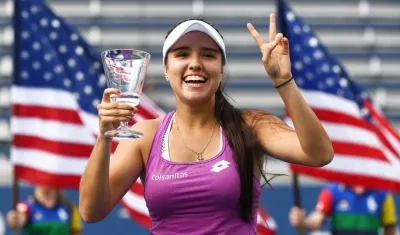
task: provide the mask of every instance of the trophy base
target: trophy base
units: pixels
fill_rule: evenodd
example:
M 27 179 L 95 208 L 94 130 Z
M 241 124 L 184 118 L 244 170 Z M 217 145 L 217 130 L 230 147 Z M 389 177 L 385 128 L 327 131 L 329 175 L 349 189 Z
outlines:
M 134 131 L 127 129 L 129 130 L 114 130 L 105 132 L 105 136 L 112 138 L 123 139 L 136 139 L 141 138 L 143 137 L 143 133 Z

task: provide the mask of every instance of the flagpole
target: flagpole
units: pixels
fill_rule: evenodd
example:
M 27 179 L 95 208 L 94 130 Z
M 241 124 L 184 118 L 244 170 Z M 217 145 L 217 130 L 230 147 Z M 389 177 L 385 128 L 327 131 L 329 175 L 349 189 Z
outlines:
M 19 37 L 20 29 L 20 5 L 16 2 L 20 0 L 13 0 L 13 28 L 14 32 L 13 53 L 13 72 L 12 77 L 13 81 L 12 83 L 13 85 L 18 78 L 20 69 L 19 62 L 18 57 L 19 59 L 20 47 L 19 49 L 20 41 Z M 13 210 L 17 210 L 17 205 L 19 198 L 19 182 L 17 176 L 16 169 L 14 164 L 12 164 L 12 206 Z M 20 229 L 13 229 L 13 235 L 20 235 Z M 11 139 L 11 144 L 12 144 L 14 136 L 12 134 Z M 14 113 L 12 107 L 11 118 Z M 10 153 L 11 156 L 11 150 Z
M 294 205 L 297 207 L 301 208 L 301 197 L 299 183 L 298 178 L 298 174 L 294 172 L 293 171 L 292 177 L 293 195 L 294 201 Z M 301 226 L 297 227 L 296 228 L 297 235 L 305 235 L 304 230 Z
M 17 179 L 15 170 L 15 166 L 13 166 L 13 173 L 12 192 L 12 206 L 13 210 L 16 210 L 17 205 L 19 197 L 19 181 Z M 13 229 L 13 235 L 19 235 L 19 229 Z

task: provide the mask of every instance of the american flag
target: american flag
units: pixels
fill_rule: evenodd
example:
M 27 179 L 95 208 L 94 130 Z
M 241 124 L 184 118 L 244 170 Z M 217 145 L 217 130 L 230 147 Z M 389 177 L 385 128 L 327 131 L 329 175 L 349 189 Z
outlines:
M 12 109 L 11 127 L 12 133 L 11 160 L 14 166 L 16 178 L 34 184 L 39 184 L 62 188 L 78 188 L 79 181 L 98 134 L 98 119 L 96 105 L 100 102 L 103 91 L 106 87 L 106 80 L 102 66 L 100 56 L 71 25 L 52 11 L 43 0 L 16 0 L 14 8 L 14 80 L 11 91 Z M 135 221 L 149 229 L 150 220 L 143 193 L 143 187 L 138 179 L 120 202 Z M 144 94 L 141 94 L 141 101 L 134 121 L 156 118 L 165 114 L 155 103 Z M 275 228 L 274 224 L 266 216 L 260 207 L 259 224 L 261 229 L 267 226 Z M 114 151 L 118 142 L 112 144 Z M 260 234 L 266 234 L 263 229 Z
M 339 61 L 333 56 L 303 20 L 282 0 L 278 0 L 278 23 L 283 34 L 289 39 L 293 76 L 303 95 L 315 113 L 322 122 L 332 141 L 335 153 L 334 161 L 322 168 L 312 168 L 295 165 L 291 165 L 291 169 L 295 172 L 334 181 L 362 185 L 373 188 L 390 190 L 400 192 L 400 136 L 379 110 L 375 108 L 372 101 L 365 90 L 351 78 Z M 291 119 L 287 116 L 286 120 L 289 125 L 293 126 Z

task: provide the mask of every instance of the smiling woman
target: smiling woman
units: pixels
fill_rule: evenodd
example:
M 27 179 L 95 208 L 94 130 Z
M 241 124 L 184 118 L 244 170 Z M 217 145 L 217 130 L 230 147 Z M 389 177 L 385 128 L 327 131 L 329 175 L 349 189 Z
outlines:
M 212 98 L 222 81 L 223 75 L 223 67 L 225 64 L 226 58 L 224 42 L 218 32 L 211 25 L 199 20 L 189 20 L 181 23 L 173 30 L 169 32 L 164 44 L 163 51 L 163 59 L 165 71 L 165 77 L 170 83 L 178 102 L 200 103 L 209 101 L 203 99 L 208 99 Z M 189 63 L 188 58 L 196 58 Z M 208 69 L 198 69 L 205 66 Z M 189 66 L 193 69 L 187 70 L 188 65 Z
M 229 103 L 223 91 L 222 82 L 227 61 L 225 44 L 222 36 L 216 28 L 203 20 L 191 19 L 179 23 L 168 32 L 163 47 L 164 74 L 174 93 L 176 104 L 176 110 L 169 113 L 164 117 L 153 120 L 144 120 L 134 125 L 131 129 L 144 133 L 144 137 L 140 139 L 120 141 L 111 162 L 109 157 L 112 140 L 100 135 L 81 179 L 80 192 L 80 213 L 87 222 L 101 221 L 121 199 L 135 181 L 140 177 L 144 183 L 146 204 L 149 210 L 152 223 L 151 234 L 256 234 L 257 214 L 260 192 L 260 179 L 263 175 L 262 167 L 265 154 L 287 162 L 318 167 L 329 163 L 333 157 L 332 145 L 323 127 L 302 96 L 291 75 L 288 40 L 276 32 L 275 15 L 271 13 L 269 42 L 265 42 L 250 23 L 246 26 L 258 45 L 262 54 L 262 63 L 283 101 L 293 121 L 296 131 L 287 126 L 284 122 L 272 114 L 259 110 L 242 110 Z M 102 102 L 98 107 L 100 134 L 117 127 L 119 121 L 127 121 L 137 111 L 121 103 L 110 103 L 109 96 L 119 92 L 114 89 L 105 89 Z
M 170 83 L 178 102 L 193 104 L 197 104 L 206 102 L 210 100 L 222 81 L 223 74 L 222 59 L 221 51 L 215 41 L 206 34 L 199 31 L 191 31 L 182 36 L 169 50 L 167 57 L 165 59 L 165 74 L 166 78 Z M 196 58 L 188 65 L 187 58 L 194 57 Z M 200 69 L 201 66 L 206 67 L 208 70 Z M 189 65 L 192 69 L 190 70 L 186 70 Z M 198 43 L 194 44 L 192 43 L 198 40 Z

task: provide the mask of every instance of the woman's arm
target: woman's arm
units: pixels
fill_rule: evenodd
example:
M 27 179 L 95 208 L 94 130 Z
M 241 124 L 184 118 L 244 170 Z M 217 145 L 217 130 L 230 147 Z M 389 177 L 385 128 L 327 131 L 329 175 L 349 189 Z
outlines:
M 269 76 L 273 84 L 277 89 L 285 105 L 294 124 L 295 130 L 289 130 L 281 120 L 271 115 L 257 124 L 256 131 L 258 137 L 267 152 L 279 159 L 288 162 L 311 166 L 322 166 L 327 164 L 333 159 L 334 151 L 330 140 L 322 125 L 301 94 L 300 91 L 292 78 L 289 48 L 289 41 L 280 32 L 277 35 L 275 14 L 270 14 L 269 42 L 265 41 L 251 24 L 248 24 L 248 29 L 253 38 L 254 38 L 262 53 L 262 60 L 265 70 Z
M 286 125 L 282 120 L 271 114 L 264 113 L 260 111 L 251 111 L 247 116 L 248 123 L 255 128 L 256 135 L 264 148 L 271 156 L 286 162 L 303 165 L 312 166 L 323 166 L 329 163 L 333 158 L 334 153 L 331 142 L 327 134 L 322 125 L 302 96 L 294 81 L 292 81 L 280 88 L 278 90 L 286 106 L 288 112 L 294 124 L 295 130 Z
M 295 130 L 285 126 L 284 122 L 273 116 L 268 116 L 273 120 L 269 122 L 263 121 L 268 125 L 261 125 L 256 129 L 259 139 L 269 154 L 281 160 L 292 163 L 311 166 L 322 166 L 328 164 L 333 158 L 334 153 L 332 145 L 328 135 L 322 125 L 303 97 L 294 81 L 290 82 L 277 90 L 284 101 L 287 110 L 293 122 Z
M 246 114 L 247 123 L 254 128 L 257 137 L 267 153 L 273 157 L 286 162 L 303 165 L 312 166 L 323 166 L 329 163 L 333 158 L 334 152 L 329 138 L 321 123 L 303 98 L 299 90 L 294 82 L 290 82 L 279 89 L 281 96 L 294 123 L 295 130 L 286 125 L 282 120 L 275 116 L 261 111 L 251 111 Z
M 132 129 L 146 134 L 143 138 L 131 140 L 121 140 L 110 162 L 111 139 L 104 137 L 99 137 L 82 176 L 80 184 L 80 190 L 79 211 L 83 219 L 87 222 L 97 222 L 105 218 L 125 194 L 142 173 L 144 166 L 142 151 L 142 146 L 148 146 L 147 142 L 152 140 L 153 134 L 151 121 L 144 121 L 133 126 Z

